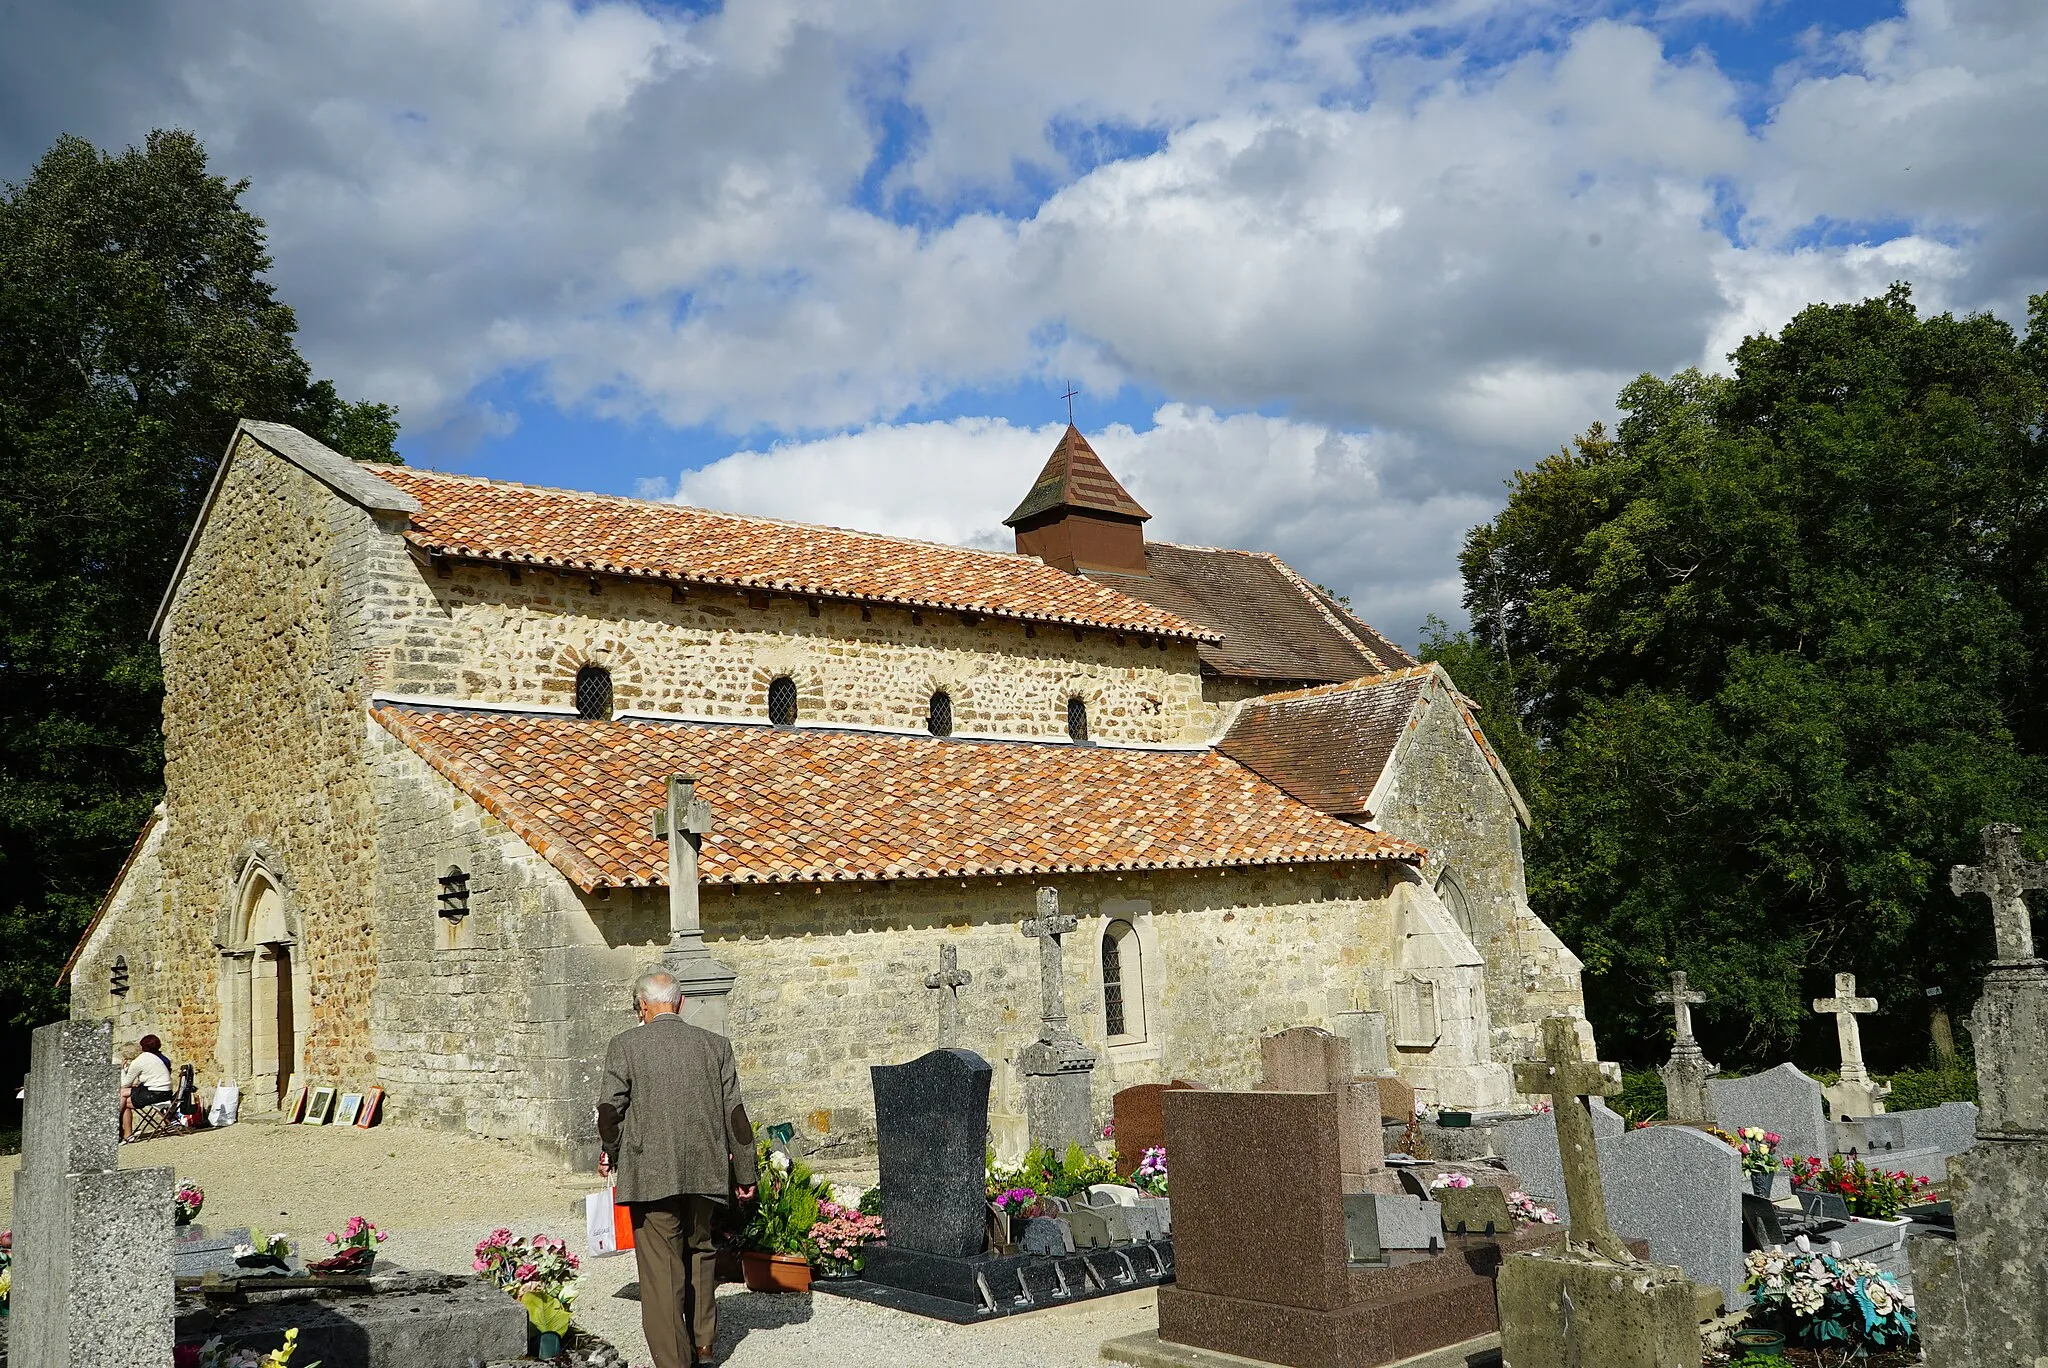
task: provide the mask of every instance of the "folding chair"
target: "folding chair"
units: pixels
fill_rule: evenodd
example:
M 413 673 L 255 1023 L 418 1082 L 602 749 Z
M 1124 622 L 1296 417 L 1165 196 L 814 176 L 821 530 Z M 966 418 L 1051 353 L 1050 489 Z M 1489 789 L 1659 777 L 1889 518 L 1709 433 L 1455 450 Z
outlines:
M 129 1143 L 184 1134 L 188 1129 L 184 1115 L 178 1109 L 176 1098 L 134 1109 Z

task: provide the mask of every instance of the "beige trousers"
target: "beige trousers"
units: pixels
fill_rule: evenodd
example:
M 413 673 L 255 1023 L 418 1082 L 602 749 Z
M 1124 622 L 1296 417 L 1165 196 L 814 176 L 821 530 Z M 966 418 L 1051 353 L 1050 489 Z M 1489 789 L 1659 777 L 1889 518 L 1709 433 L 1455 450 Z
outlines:
M 629 1204 L 639 1281 L 643 1331 L 655 1368 L 690 1368 L 696 1357 L 693 1345 L 707 1356 L 715 1343 L 717 1326 L 715 1255 L 711 1239 L 714 1200 L 701 1196 L 675 1196 L 658 1202 Z

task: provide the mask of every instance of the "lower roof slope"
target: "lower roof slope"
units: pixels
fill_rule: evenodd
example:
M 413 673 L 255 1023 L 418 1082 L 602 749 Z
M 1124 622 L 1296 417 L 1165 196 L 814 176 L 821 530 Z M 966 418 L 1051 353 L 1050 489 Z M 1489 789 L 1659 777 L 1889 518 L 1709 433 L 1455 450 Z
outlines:
M 1221 635 L 1222 640 L 1197 647 L 1205 671 L 1222 676 L 1261 681 L 1336 682 L 1416 664 L 1412 657 L 1315 588 L 1274 555 L 1148 541 L 1145 547 L 1149 576 L 1091 573 L 1090 578 L 1188 621 L 1200 624 Z
M 584 889 L 667 884 L 667 846 L 652 835 L 650 815 L 663 805 L 668 775 L 690 775 L 716 815 L 716 829 L 702 840 L 700 878 L 713 883 L 808 882 L 1420 859 L 1421 847 L 1323 815 L 1220 753 L 956 740 L 881 733 L 647 720 L 607 721 L 385 704 L 372 708 L 376 720 Z

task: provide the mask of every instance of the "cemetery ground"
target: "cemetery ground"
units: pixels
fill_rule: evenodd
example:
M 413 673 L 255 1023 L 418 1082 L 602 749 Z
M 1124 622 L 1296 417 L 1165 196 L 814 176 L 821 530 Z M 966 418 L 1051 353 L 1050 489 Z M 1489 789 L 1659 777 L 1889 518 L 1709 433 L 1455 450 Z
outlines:
M 379 1259 L 408 1268 L 468 1274 L 475 1242 L 495 1227 L 562 1236 L 579 1254 L 584 1247 L 582 1198 L 601 1186 L 594 1175 L 568 1172 L 512 1145 L 388 1123 L 369 1129 L 293 1126 L 253 1118 L 219 1130 L 121 1147 L 121 1167 L 170 1166 L 207 1193 L 200 1223 L 218 1228 L 252 1225 L 304 1240 L 310 1257 L 321 1256 L 320 1238 L 360 1213 L 391 1234 Z M 1051 1311 L 974 1326 L 955 1326 L 838 1297 L 750 1293 L 735 1285 L 721 1289 L 720 1361 L 738 1368 L 805 1362 L 822 1368 L 945 1365 L 1095 1365 L 1102 1342 L 1155 1326 L 1156 1290 L 1144 1289 Z M 617 1295 L 635 1282 L 634 1258 L 630 1254 L 584 1260 L 585 1285 L 576 1307 L 576 1325 L 612 1343 L 633 1365 L 649 1362 L 640 1331 L 638 1301 Z M 12 1225 L 13 1174 L 22 1156 L 0 1155 L 0 1230 Z M 871 1183 L 872 1173 L 830 1176 Z

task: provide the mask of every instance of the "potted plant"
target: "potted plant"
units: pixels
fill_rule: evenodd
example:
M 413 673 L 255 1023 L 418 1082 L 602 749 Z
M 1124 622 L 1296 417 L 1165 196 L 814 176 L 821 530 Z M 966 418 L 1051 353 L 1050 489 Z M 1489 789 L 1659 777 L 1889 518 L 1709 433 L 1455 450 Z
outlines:
M 580 1258 L 569 1252 L 565 1241 L 538 1232 L 530 1238 L 514 1238 L 508 1227 L 492 1231 L 476 1247 L 473 1268 L 521 1303 L 527 1313 L 537 1356 L 550 1359 L 559 1355 L 572 1323 L 571 1308 L 580 1288 Z
M 252 1225 L 249 1242 L 235 1246 L 233 1253 L 238 1266 L 254 1271 L 289 1272 L 287 1258 L 292 1252 L 292 1244 L 284 1233 L 266 1234 Z
M 818 1224 L 823 1203 L 831 1198 L 830 1187 L 801 1162 L 763 1141 L 758 1157 L 759 1181 L 757 1205 L 744 1230 L 741 1259 L 747 1288 L 760 1292 L 808 1292 L 810 1284 L 814 1251 L 810 1238 L 811 1228 Z
M 1859 1160 L 1848 1160 L 1838 1154 L 1825 1163 L 1813 1155 L 1785 1161 L 1793 1181 L 1800 1187 L 1842 1196 L 1853 1217 L 1896 1224 L 1909 1223 L 1897 1214 L 1903 1207 L 1926 1197 L 1933 1180 L 1901 1172 L 1872 1169 Z
M 385 1241 L 387 1236 L 364 1217 L 358 1215 L 350 1218 L 341 1232 L 330 1231 L 325 1234 L 325 1243 L 336 1250 L 333 1256 L 307 1264 L 308 1270 L 318 1274 L 366 1274 L 372 1270 L 376 1256 L 376 1245 Z
M 1167 1152 L 1164 1147 L 1147 1147 L 1131 1178 L 1131 1185 L 1147 1195 L 1166 1198 L 1169 1194 L 1169 1182 Z
M 189 1181 L 179 1183 L 174 1195 L 174 1225 L 182 1227 L 194 1221 L 202 1209 L 205 1195 L 199 1184 Z
M 1743 1127 L 1736 1134 L 1733 1142 L 1740 1156 L 1744 1172 L 1748 1174 L 1755 1195 L 1772 1200 L 1789 1195 L 1790 1185 L 1784 1174 L 1776 1150 L 1781 1141 L 1779 1134 L 1756 1127 Z
M 1893 1277 L 1865 1260 L 1839 1258 L 1815 1251 L 1805 1237 L 1797 1238 L 1791 1249 L 1775 1248 L 1748 1254 L 1744 1287 L 1754 1297 L 1758 1315 L 1780 1329 L 1791 1342 L 1861 1356 L 1871 1349 L 1902 1346 L 1912 1339 L 1916 1326 L 1910 1297 L 1901 1290 Z
M 1012 1224 L 1037 1211 L 1039 1202 L 1037 1190 L 1027 1186 L 1012 1186 L 990 1195 L 989 1203 L 992 1222 L 991 1245 L 999 1251 L 1012 1249 L 1015 1242 L 1012 1237 Z
M 864 1266 L 864 1248 L 885 1235 L 884 1225 L 880 1218 L 830 1200 L 820 1202 L 820 1219 L 808 1232 L 813 1251 L 812 1266 L 816 1277 L 832 1279 L 856 1277 Z

